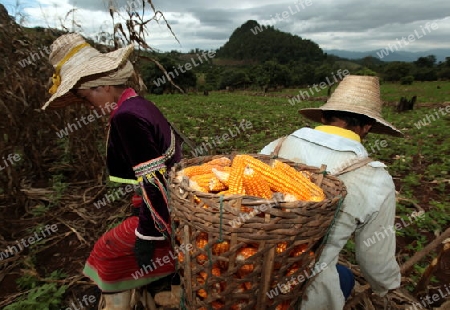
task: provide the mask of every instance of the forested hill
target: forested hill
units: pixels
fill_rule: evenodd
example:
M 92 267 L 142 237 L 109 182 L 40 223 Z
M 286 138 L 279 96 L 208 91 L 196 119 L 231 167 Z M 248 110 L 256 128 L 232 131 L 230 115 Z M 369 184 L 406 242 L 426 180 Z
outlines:
M 311 40 L 303 39 L 301 37 L 280 31 L 271 26 L 260 25 L 255 20 L 249 20 L 234 31 L 225 45 L 218 50 L 217 56 L 224 58 L 239 60 L 249 60 L 263 63 L 264 61 L 274 60 L 281 64 L 287 64 L 292 61 L 310 62 L 323 60 L 325 56 L 321 48 Z

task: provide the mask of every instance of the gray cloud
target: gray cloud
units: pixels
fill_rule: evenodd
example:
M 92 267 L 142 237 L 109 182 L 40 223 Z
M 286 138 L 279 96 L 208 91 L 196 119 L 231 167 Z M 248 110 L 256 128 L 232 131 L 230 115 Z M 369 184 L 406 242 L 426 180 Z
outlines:
M 426 2 L 422 0 L 379 0 L 375 1 L 343 0 L 336 1 L 324 0 L 303 0 L 303 6 L 296 1 L 284 1 L 275 3 L 271 0 L 232 0 L 212 2 L 208 0 L 152 0 L 157 10 L 162 10 L 182 44 L 181 48 L 175 40 L 168 39 L 167 29 L 162 25 L 151 28 L 154 33 L 151 40 L 160 50 L 173 45 L 167 49 L 218 48 L 226 42 L 233 31 L 248 20 L 253 19 L 262 24 L 269 24 L 278 29 L 315 41 L 323 48 L 332 49 L 351 49 L 359 51 L 371 50 L 381 48 L 401 37 L 412 33 L 428 22 L 436 21 L 440 25 L 438 29 L 409 45 L 407 49 L 412 50 L 432 48 L 436 46 L 450 48 L 448 37 L 450 29 L 450 2 L 446 0 L 430 0 Z M 64 0 L 80 9 L 107 12 L 108 0 Z M 141 0 L 116 0 L 117 7 L 125 8 L 128 1 L 140 6 Z M 287 18 L 280 18 L 284 11 Z

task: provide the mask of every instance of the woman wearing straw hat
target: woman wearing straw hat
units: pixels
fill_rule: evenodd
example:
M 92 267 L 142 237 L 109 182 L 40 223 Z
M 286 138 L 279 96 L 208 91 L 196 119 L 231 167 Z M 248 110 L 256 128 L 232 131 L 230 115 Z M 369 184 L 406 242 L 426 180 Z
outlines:
M 132 185 L 139 189 L 140 197 L 133 197 L 134 214 L 119 225 L 102 236 L 97 242 L 87 261 L 83 272 L 95 282 L 102 291 L 104 309 L 131 309 L 131 290 L 151 283 L 155 284 L 158 279 L 166 279 L 175 273 L 175 265 L 170 241 L 171 229 L 166 190 L 166 171 L 181 159 L 180 143 L 167 120 L 154 104 L 139 96 L 134 89 L 125 86 L 134 72 L 133 66 L 127 59 L 133 49 L 133 44 L 109 53 L 101 53 L 87 43 L 80 35 L 71 33 L 60 37 L 53 43 L 49 60 L 54 67 L 53 84 L 50 90 L 51 98 L 44 104 L 43 109 L 50 107 L 56 108 L 79 102 L 88 103 L 92 109 L 103 110 L 114 107 L 110 114 L 107 148 L 107 165 L 111 181 Z
M 368 133 L 386 134 L 401 137 L 402 133 L 381 117 L 382 102 L 380 96 L 378 77 L 348 75 L 340 83 L 325 105 L 319 108 L 301 109 L 300 114 L 324 125 L 313 128 L 301 128 L 288 136 L 274 141 L 266 146 L 260 153 L 267 154 L 276 154 L 280 157 L 318 167 L 326 163 L 328 173 L 336 175 L 345 183 L 348 192 L 320 257 L 320 264 L 325 263 L 327 267 L 317 275 L 307 288 L 300 307 L 301 310 L 343 309 L 346 299 L 351 293 L 354 283 L 354 278 L 350 270 L 338 264 L 339 253 L 354 233 L 355 239 L 356 258 L 366 280 L 370 283 L 372 290 L 381 296 L 385 295 L 388 290 L 397 288 L 400 284 L 400 270 L 395 258 L 396 235 L 393 229 L 396 205 L 394 184 L 392 178 L 385 169 L 385 165 L 368 157 L 368 153 L 361 143 Z

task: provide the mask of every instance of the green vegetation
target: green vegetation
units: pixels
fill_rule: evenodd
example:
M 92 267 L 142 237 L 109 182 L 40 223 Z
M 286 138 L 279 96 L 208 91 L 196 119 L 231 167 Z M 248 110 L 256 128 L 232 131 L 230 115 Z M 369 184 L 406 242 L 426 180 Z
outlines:
M 288 64 L 294 61 L 300 61 L 304 63 L 312 63 L 316 61 L 322 61 L 325 57 L 323 52 L 316 43 L 309 40 L 303 39 L 298 36 L 283 32 L 276 29 L 272 26 L 265 26 L 259 25 L 255 20 L 249 20 L 234 31 L 225 45 L 218 50 L 218 56 L 220 57 L 238 60 L 248 60 L 263 63 L 267 61 L 275 61 L 281 64 Z
M 58 270 L 54 270 L 47 278 L 41 280 L 32 275 L 27 274 L 18 279 L 17 282 L 18 286 L 22 289 L 27 290 L 27 294 L 4 308 L 4 310 L 54 310 L 58 309 L 63 299 L 63 296 L 68 286 L 58 284 L 56 281 L 67 276 Z
M 172 78 L 184 90 L 188 89 L 207 90 L 234 89 L 260 90 L 265 92 L 269 90 L 304 86 L 327 81 L 339 70 L 348 70 L 351 74 L 379 76 L 383 81 L 399 81 L 403 85 L 410 85 L 418 81 L 425 81 L 446 80 L 450 79 L 450 56 L 443 62 L 437 63 L 435 55 L 420 57 L 412 63 L 404 62 L 384 62 L 377 58 L 371 57 L 351 61 L 327 54 L 315 43 L 292 34 L 283 32 L 271 26 L 259 25 L 255 20 L 249 20 L 234 31 L 227 42 L 216 51 L 216 55 L 205 63 Z M 205 51 L 196 49 L 187 54 L 183 54 L 173 51 L 169 53 L 151 54 L 153 58 L 158 59 L 168 72 L 172 71 L 176 75 L 173 69 L 190 62 L 190 58 L 195 59 Z M 158 67 L 152 63 L 143 62 L 141 69 L 143 73 L 144 80 L 153 94 L 160 94 L 177 91 L 169 83 L 159 86 L 154 83 L 164 74 Z

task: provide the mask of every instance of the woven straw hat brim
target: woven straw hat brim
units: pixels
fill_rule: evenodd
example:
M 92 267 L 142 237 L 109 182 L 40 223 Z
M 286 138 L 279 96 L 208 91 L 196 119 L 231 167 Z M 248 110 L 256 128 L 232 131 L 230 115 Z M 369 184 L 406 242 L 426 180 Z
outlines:
M 306 117 L 317 122 L 321 122 L 322 114 L 322 110 L 337 111 L 344 111 L 364 115 L 377 121 L 372 127 L 371 132 L 375 133 L 392 135 L 393 136 L 401 137 L 404 135 L 390 123 L 383 119 L 381 112 L 383 104 L 381 100 L 379 82 L 377 77 L 367 76 L 347 75 L 339 84 L 325 104 L 318 108 L 311 108 L 301 109 L 299 112 Z
M 81 64 L 77 66 L 68 66 L 67 68 L 61 76 L 61 83 L 57 90 L 43 106 L 42 109 L 46 109 L 47 107 L 54 108 L 60 108 L 75 103 L 84 102 L 69 91 L 77 84 L 80 79 L 90 76 L 109 72 L 115 70 L 125 62 L 133 50 L 134 46 L 132 44 L 109 53 L 99 53 L 87 59 Z
M 371 116 L 365 113 L 358 113 L 351 109 L 331 109 L 324 107 L 320 108 L 311 108 L 303 109 L 299 111 L 305 117 L 316 122 L 321 123 L 322 113 L 323 110 L 335 110 L 348 112 L 360 114 L 365 115 L 372 118 L 376 121 L 369 132 L 373 133 L 380 134 L 385 134 L 398 137 L 404 137 L 403 133 L 396 129 L 393 125 L 381 118 Z

